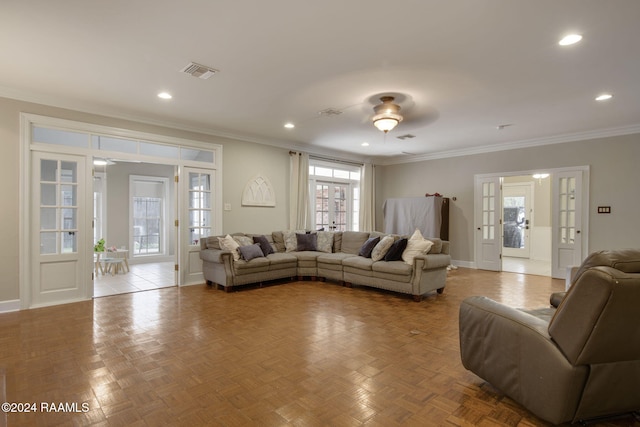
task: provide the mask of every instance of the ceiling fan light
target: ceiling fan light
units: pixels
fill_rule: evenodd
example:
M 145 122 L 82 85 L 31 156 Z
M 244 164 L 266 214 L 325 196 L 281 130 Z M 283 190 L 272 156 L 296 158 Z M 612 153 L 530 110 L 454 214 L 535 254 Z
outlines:
M 377 115 L 373 121 L 375 127 L 382 131 L 386 133 L 396 127 L 400 120 L 394 117 L 390 117 L 386 114 L 378 116 L 383 116 L 376 119 Z
M 393 103 L 394 98 L 390 96 L 385 96 L 380 98 L 383 103 L 374 107 L 374 111 L 376 114 L 372 119 L 375 127 L 386 133 L 394 128 L 404 119 L 399 113 L 401 107 Z

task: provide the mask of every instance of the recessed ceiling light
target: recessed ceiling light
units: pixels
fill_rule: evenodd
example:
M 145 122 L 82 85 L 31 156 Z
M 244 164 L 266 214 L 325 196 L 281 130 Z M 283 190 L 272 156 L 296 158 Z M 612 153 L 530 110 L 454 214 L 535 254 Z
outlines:
M 362 145 L 361 146 L 365 147 L 370 145 L 369 144 L 368 142 L 364 142 L 360 144 Z
M 603 101 L 611 99 L 614 96 L 611 94 L 606 93 L 600 95 L 595 98 L 596 101 Z
M 292 123 L 286 123 L 284 126 L 285 128 L 290 129 L 294 128 L 296 126 Z
M 172 99 L 172 95 L 166 92 L 159 92 L 157 96 L 162 99 Z
M 559 45 L 564 46 L 571 45 L 577 43 L 582 40 L 582 35 L 576 34 L 571 34 L 566 36 L 559 41 Z

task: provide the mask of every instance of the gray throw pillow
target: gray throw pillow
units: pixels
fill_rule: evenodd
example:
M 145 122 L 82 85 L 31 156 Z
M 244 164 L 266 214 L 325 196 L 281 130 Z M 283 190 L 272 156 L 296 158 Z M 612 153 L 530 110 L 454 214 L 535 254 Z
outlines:
M 273 248 L 266 237 L 267 236 L 261 235 L 263 236 L 253 236 L 253 242 L 259 244 L 262 251 L 265 257 L 266 256 L 274 252 Z
M 297 251 L 317 251 L 317 236 L 315 233 L 311 234 L 304 234 L 296 233 L 297 243 Z
M 392 247 L 388 251 L 384 258 L 385 261 L 395 261 L 402 260 L 402 254 L 406 248 L 408 242 L 408 238 L 402 238 L 393 243 Z
M 259 243 L 249 245 L 241 246 L 238 249 L 240 252 L 242 259 L 249 261 L 255 258 L 264 257 L 264 253 L 263 253 Z
M 380 239 L 379 235 L 378 237 L 374 237 L 367 239 L 360 249 L 358 253 L 359 256 L 362 256 L 366 258 L 371 258 L 371 254 L 374 248 L 380 240 Z

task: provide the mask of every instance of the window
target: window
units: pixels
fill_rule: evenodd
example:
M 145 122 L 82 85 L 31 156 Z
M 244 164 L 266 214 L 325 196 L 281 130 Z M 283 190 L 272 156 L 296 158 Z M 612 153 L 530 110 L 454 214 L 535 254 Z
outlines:
M 165 255 L 165 247 L 166 225 L 164 221 L 168 182 L 167 178 L 157 177 L 130 176 L 132 222 L 132 256 Z
M 133 221 L 134 255 L 147 254 L 159 254 L 163 251 L 160 244 L 162 225 L 162 199 L 149 197 L 133 197 Z
M 336 231 L 359 230 L 359 191 L 361 171 L 361 166 L 330 162 L 310 159 L 309 177 L 311 193 L 313 226 L 316 230 Z

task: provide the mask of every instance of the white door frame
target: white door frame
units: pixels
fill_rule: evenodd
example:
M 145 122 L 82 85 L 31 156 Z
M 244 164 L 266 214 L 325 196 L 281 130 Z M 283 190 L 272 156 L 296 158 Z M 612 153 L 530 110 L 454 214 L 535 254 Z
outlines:
M 178 138 L 69 120 L 26 113 L 20 113 L 20 161 L 19 202 L 20 209 L 19 238 L 19 287 L 20 309 L 30 309 L 34 300 L 31 293 L 32 276 L 30 255 L 33 249 L 33 235 L 35 231 L 31 229 L 30 219 L 32 215 L 31 199 L 32 171 L 31 163 L 32 151 L 37 151 L 80 156 L 85 157 L 86 176 L 90 177 L 93 157 L 107 157 L 177 166 L 192 166 L 210 170 L 215 177 L 216 186 L 215 215 L 212 232 L 220 234 L 222 230 L 222 145 Z M 92 146 L 91 135 L 103 135 L 128 139 L 138 144 L 155 144 L 178 147 L 180 153 L 185 152 L 185 156 L 177 158 L 161 157 L 136 153 L 100 151 Z M 32 140 L 32 125 L 47 128 L 86 134 L 86 145 L 80 146 L 38 142 Z M 86 184 L 88 194 L 85 198 L 85 210 L 90 217 L 86 222 L 83 234 L 86 238 L 84 244 L 86 248 L 93 248 L 93 234 L 91 228 L 93 212 L 93 185 Z M 93 282 L 90 277 L 86 283 L 85 300 L 93 297 Z M 193 153 L 210 153 L 209 160 L 205 161 L 194 160 Z M 85 268 L 90 274 L 93 270 L 93 257 L 86 257 Z M 179 243 L 175 251 L 178 258 L 181 250 Z M 176 236 L 176 241 L 180 242 L 180 236 Z
M 517 183 L 503 183 L 502 194 L 502 200 L 504 203 L 504 198 L 509 196 L 504 193 L 510 190 L 520 189 L 524 192 L 526 213 L 525 218 L 528 222 L 524 226 L 524 233 L 525 235 L 523 248 L 513 248 L 504 246 L 504 229 L 505 225 L 504 216 L 502 225 L 503 235 L 503 248 L 502 246 L 503 256 L 524 258 L 529 259 L 531 250 L 531 227 L 533 223 L 534 201 L 533 197 L 534 187 L 534 182 L 525 182 Z M 504 213 L 505 206 L 503 202 L 502 213 Z M 516 195 L 520 196 L 524 193 L 519 193 Z
M 541 171 L 550 174 L 552 180 L 556 174 L 579 172 L 582 177 L 581 206 L 581 225 L 580 262 L 589 252 L 589 190 L 590 166 L 571 166 L 562 168 L 542 168 L 534 170 L 509 172 L 482 174 L 475 175 L 475 183 L 479 180 L 494 178 L 498 179 L 502 177 L 532 175 Z M 479 238 L 477 230 L 478 224 L 477 220 L 478 216 L 478 187 L 476 186 L 474 192 L 475 196 L 474 209 L 474 239 L 475 257 L 474 264 L 475 268 L 479 268 L 479 259 L 481 259 L 479 251 Z M 557 227 L 555 223 L 556 220 L 552 214 L 552 241 L 557 241 Z M 552 262 L 556 264 L 557 251 L 552 251 Z M 565 275 L 560 275 L 558 270 L 553 277 L 558 278 L 565 278 Z M 555 203 L 556 195 L 552 193 L 552 202 Z M 500 263 L 501 259 L 493 260 Z M 503 197 L 500 191 L 500 200 Z M 501 253 L 497 258 L 501 258 Z

